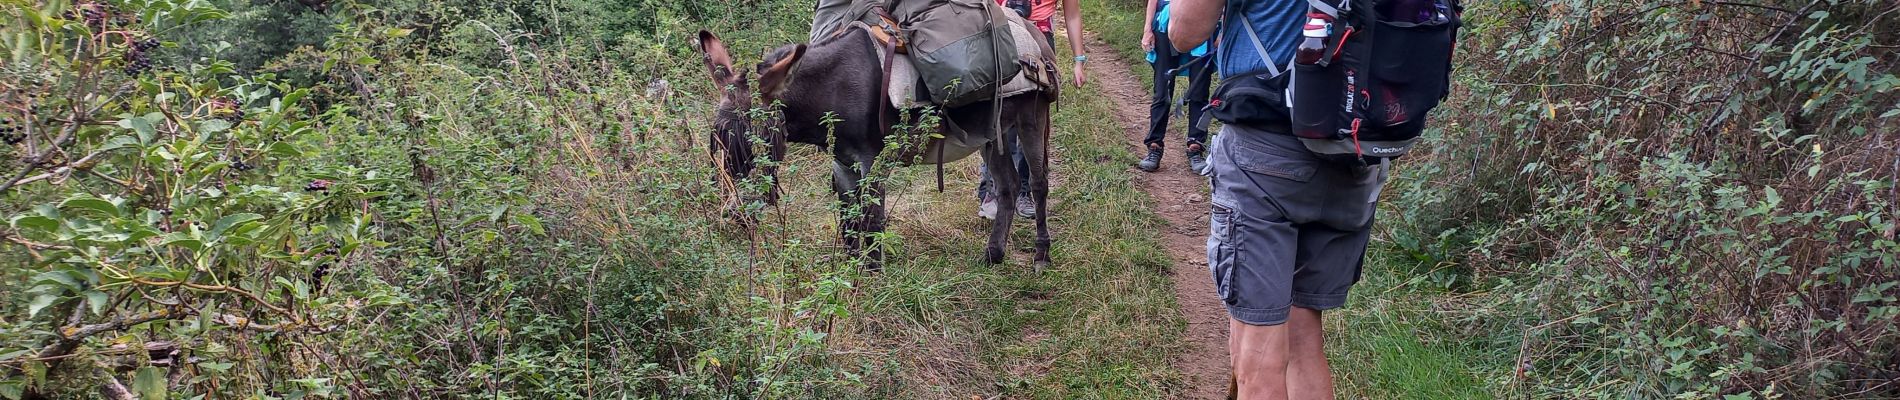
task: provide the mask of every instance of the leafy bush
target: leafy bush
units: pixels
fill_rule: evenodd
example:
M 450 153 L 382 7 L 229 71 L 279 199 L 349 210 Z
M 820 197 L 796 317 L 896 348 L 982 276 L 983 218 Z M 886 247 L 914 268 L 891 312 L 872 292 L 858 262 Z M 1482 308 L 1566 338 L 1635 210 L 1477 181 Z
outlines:
M 11 59 L 5 71 L 6 156 L 23 161 L 0 166 L 2 263 L 27 266 L 0 271 L 0 398 L 231 394 L 264 398 L 339 397 L 479 397 L 590 398 L 619 393 L 670 398 L 825 396 L 857 386 L 855 375 L 820 358 L 856 266 L 823 246 L 763 244 L 764 235 L 786 236 L 793 226 L 769 223 L 751 231 L 724 223 L 721 194 L 693 141 L 707 111 L 672 96 L 713 92 L 684 38 L 698 27 L 758 31 L 765 42 L 803 35 L 768 24 L 797 18 L 795 1 L 718 4 L 546 2 L 387 3 L 321 2 L 317 12 L 278 2 L 233 2 L 234 15 L 205 4 L 133 1 L 5 3 L 0 47 Z M 330 20 L 335 33 L 313 46 L 309 35 L 227 45 L 262 21 Z M 600 53 L 596 34 L 628 15 L 642 17 L 612 52 Z M 743 7 L 777 18 L 740 21 L 727 17 Z M 262 70 L 295 76 L 300 88 Z
M 1643 3 L 1554 0 L 1543 2 L 1472 2 L 1460 62 L 1461 89 L 1443 110 L 1429 152 L 1407 160 L 1389 211 L 1393 240 L 1421 261 L 1458 263 L 1445 286 L 1487 294 L 1469 323 L 1473 338 L 1521 349 L 1516 371 L 1500 371 L 1497 385 L 1551 398 L 1796 398 L 1900 396 L 1900 326 L 1900 246 L 1895 242 L 1900 141 L 1900 78 L 1891 73 L 1900 65 L 1900 4 L 1873 0 Z
M 317 119 L 301 105 L 308 91 L 275 82 L 271 76 L 235 77 L 229 62 L 212 59 L 200 64 L 152 66 L 150 53 L 170 50 L 155 35 L 177 27 L 220 18 L 225 13 L 198 3 L 115 4 L 84 2 L 72 6 L 9 4 L 7 92 L 8 145 L 21 162 L 7 164 L 0 190 L 8 217 L 3 237 L 22 252 L 0 256 L 21 268 L 8 270 L 6 319 L 0 321 L 0 362 L 8 372 L 0 383 L 0 398 L 97 386 L 108 396 L 129 395 L 123 379 L 145 397 L 161 397 L 168 386 L 218 388 L 234 392 L 307 391 L 309 382 L 266 379 L 279 371 L 328 362 L 319 353 L 300 351 L 288 340 L 336 329 L 348 319 L 401 301 L 378 287 L 338 287 L 328 276 L 376 234 L 368 213 L 356 205 L 381 195 L 364 187 L 376 179 L 308 165 Z

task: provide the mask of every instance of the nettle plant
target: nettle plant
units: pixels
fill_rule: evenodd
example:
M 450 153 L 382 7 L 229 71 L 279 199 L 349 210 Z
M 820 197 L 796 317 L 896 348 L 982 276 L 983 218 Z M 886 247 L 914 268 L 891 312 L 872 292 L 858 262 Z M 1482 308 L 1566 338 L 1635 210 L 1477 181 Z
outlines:
M 373 234 L 365 200 L 378 195 L 362 190 L 375 176 L 328 175 L 309 167 L 316 120 L 297 106 L 307 93 L 264 77 L 239 77 L 228 63 L 212 59 L 189 65 L 153 66 L 147 54 L 172 44 L 158 41 L 168 29 L 222 18 L 224 13 L 201 2 L 129 1 L 64 3 L 57 1 L 0 4 L 0 49 L 9 62 L 0 77 L 0 114 L 8 120 L 11 158 L 0 170 L 1 251 L 0 310 L 0 399 L 46 397 L 162 398 L 169 392 L 250 392 L 262 395 L 297 396 L 325 391 L 322 379 L 305 379 L 325 362 L 318 351 L 294 345 L 308 335 L 331 331 L 353 310 L 391 303 L 388 296 L 358 296 L 326 286 L 326 275 L 343 264 Z M 248 387 L 245 382 L 282 382 L 280 387 Z

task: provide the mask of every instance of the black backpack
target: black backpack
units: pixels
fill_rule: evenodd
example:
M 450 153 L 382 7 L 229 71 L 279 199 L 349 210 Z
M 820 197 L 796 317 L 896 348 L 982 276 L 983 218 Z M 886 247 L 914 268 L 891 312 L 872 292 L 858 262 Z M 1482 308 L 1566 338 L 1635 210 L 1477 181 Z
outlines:
M 1296 135 L 1311 152 L 1323 159 L 1359 165 L 1373 164 L 1405 155 L 1425 128 L 1427 113 L 1449 94 L 1452 54 L 1463 11 L 1458 0 L 1308 0 L 1312 8 L 1332 16 L 1333 22 L 1321 61 L 1312 65 L 1293 63 L 1285 74 L 1273 67 L 1266 73 L 1225 79 L 1212 114 L 1223 122 L 1263 127 Z M 1226 21 L 1252 33 L 1250 21 Z M 1269 54 L 1256 38 L 1249 44 L 1262 54 Z

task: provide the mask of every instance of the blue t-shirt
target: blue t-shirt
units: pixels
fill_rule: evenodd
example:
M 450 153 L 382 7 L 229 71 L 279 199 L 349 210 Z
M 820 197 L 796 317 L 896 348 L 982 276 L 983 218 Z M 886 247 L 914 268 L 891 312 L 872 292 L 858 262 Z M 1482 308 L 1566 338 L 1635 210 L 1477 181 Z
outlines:
M 1269 62 L 1283 70 L 1291 59 L 1299 44 L 1306 11 L 1310 8 L 1306 0 L 1229 0 L 1223 17 L 1220 45 L 1217 52 L 1218 71 L 1223 77 L 1234 76 L 1267 70 Z M 1241 23 L 1242 19 L 1250 22 L 1261 44 L 1269 54 L 1261 56 L 1253 44 L 1253 38 L 1245 31 L 1247 24 Z

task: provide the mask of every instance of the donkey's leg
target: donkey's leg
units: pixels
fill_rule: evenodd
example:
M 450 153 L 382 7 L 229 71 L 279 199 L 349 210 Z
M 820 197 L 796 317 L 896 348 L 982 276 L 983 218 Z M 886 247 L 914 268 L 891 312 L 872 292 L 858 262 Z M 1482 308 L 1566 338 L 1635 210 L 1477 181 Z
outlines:
M 877 243 L 875 235 L 883 233 L 886 228 L 886 214 L 884 204 L 885 198 L 881 181 L 871 181 L 860 187 L 864 201 L 862 209 L 860 234 L 864 235 L 861 242 L 869 251 L 865 255 L 863 267 L 869 271 L 876 272 L 881 270 L 884 259 L 883 247 Z
M 1003 139 L 990 141 L 982 152 L 982 159 L 993 179 L 992 183 L 997 191 L 997 217 L 993 220 L 989 240 L 985 250 L 985 262 L 992 264 L 999 264 L 1005 259 L 1007 242 L 1016 211 L 1016 198 L 1020 185 L 1013 158 L 1007 151 L 1007 143 L 1003 140 L 1013 140 L 1013 135 L 1002 135 Z
M 840 216 L 838 228 L 839 236 L 845 247 L 847 254 L 855 258 L 859 256 L 862 247 L 860 229 L 857 224 L 859 212 L 862 208 L 861 199 L 858 188 L 862 175 L 855 167 L 847 164 L 846 158 L 838 157 L 834 160 L 833 169 L 833 185 L 834 193 L 838 197 Z
M 840 201 L 840 214 L 839 233 L 849 255 L 860 258 L 865 269 L 875 272 L 881 269 L 883 258 L 882 248 L 876 246 L 874 235 L 883 232 L 885 225 L 882 185 L 878 182 L 864 182 L 865 172 L 859 167 L 869 165 L 869 161 L 846 161 L 847 157 L 839 156 L 833 162 L 833 188 Z
M 1023 101 L 1030 104 L 1019 108 L 1030 112 L 1018 114 L 1013 131 L 1018 132 L 1017 139 L 1030 171 L 1029 178 L 1029 192 L 1038 212 L 1034 216 L 1036 239 L 1035 268 L 1039 271 L 1050 263 L 1051 259 L 1049 254 L 1052 240 L 1047 229 L 1047 217 L 1050 212 L 1047 202 L 1049 187 L 1049 142 L 1050 137 L 1049 112 L 1049 103 L 1038 99 Z

